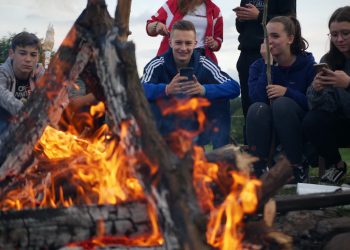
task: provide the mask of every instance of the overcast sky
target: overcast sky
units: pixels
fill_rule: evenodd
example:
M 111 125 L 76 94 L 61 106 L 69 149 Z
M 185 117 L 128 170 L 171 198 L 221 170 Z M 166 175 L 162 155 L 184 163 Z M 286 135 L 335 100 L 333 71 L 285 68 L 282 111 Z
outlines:
M 38 37 L 43 38 L 49 23 L 53 24 L 55 31 L 55 49 L 57 49 L 68 31 L 78 16 L 84 8 L 86 4 L 87 0 L 0 0 L 0 37 L 6 36 L 10 33 L 16 33 L 25 29 L 30 32 L 36 33 Z M 328 31 L 327 24 L 330 15 L 336 8 L 350 4 L 350 0 L 299 0 L 297 3 L 297 16 L 301 23 L 303 35 L 310 44 L 309 51 L 313 53 L 317 61 L 328 50 L 328 42 L 327 35 Z M 148 37 L 145 31 L 145 22 L 166 0 L 133 0 L 132 5 L 131 19 L 130 27 L 133 34 L 129 38 L 136 43 L 136 53 L 139 73 L 141 74 L 143 68 L 148 61 L 154 57 L 158 48 L 160 42 L 160 38 Z M 224 40 L 223 45 L 220 51 L 216 53 L 220 67 L 237 80 L 236 63 L 239 53 L 237 49 L 238 44 L 237 39 L 238 34 L 235 28 L 235 16 L 231 9 L 239 4 L 240 0 L 213 0 L 221 8 L 224 19 Z M 117 0 L 106 0 L 110 13 L 113 16 Z

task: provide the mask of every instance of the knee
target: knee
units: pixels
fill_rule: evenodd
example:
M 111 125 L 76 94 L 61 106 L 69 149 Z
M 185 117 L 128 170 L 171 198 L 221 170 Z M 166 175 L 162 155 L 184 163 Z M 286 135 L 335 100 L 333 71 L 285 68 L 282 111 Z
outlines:
M 292 108 L 295 103 L 295 101 L 287 97 L 279 97 L 272 102 L 272 109 L 274 117 L 276 117 L 276 118 L 280 116 L 285 117 L 286 115 L 291 113 L 294 109 Z
M 260 119 L 261 117 L 265 117 L 269 115 L 270 115 L 270 109 L 269 105 L 266 104 L 261 102 L 256 102 L 258 103 L 253 103 L 249 108 L 247 114 L 247 120 L 251 120 Z

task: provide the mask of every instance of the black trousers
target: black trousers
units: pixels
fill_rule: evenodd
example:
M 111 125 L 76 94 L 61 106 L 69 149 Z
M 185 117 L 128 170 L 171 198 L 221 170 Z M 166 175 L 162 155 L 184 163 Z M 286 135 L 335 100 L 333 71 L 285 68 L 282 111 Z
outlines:
M 350 120 L 342 117 L 336 114 L 318 110 L 312 110 L 307 113 L 304 119 L 303 124 L 303 130 L 305 135 L 308 139 L 316 148 L 320 156 L 324 157 L 326 161 L 327 166 L 332 166 L 330 165 L 336 164 L 341 160 L 341 156 L 338 149 L 340 147 L 348 147 L 350 144 Z
M 248 80 L 249 76 L 249 68 L 252 63 L 258 59 L 261 58 L 260 50 L 252 51 L 254 50 L 245 51 L 247 50 L 242 50 L 238 59 L 236 67 L 238 71 L 239 75 L 240 84 L 241 92 L 241 99 L 243 112 L 245 119 L 247 116 L 248 109 L 251 103 L 249 96 Z
M 261 167 L 265 167 L 271 146 L 272 134 L 276 132 L 276 140 L 281 144 L 288 159 L 293 164 L 302 164 L 303 148 L 304 140 L 302 132 L 302 122 L 305 112 L 293 99 L 286 97 L 280 97 L 275 99 L 271 105 L 264 103 L 258 102 L 251 105 L 248 111 L 247 118 L 246 132 L 247 136 L 247 141 L 252 154 L 260 158 L 260 162 L 256 163 Z

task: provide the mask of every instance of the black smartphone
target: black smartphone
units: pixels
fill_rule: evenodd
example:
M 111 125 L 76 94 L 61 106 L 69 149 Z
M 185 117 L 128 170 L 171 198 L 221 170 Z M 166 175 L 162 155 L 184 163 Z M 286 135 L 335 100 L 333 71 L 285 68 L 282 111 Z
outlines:
M 320 64 L 316 64 L 312 65 L 314 66 L 316 72 L 318 73 L 322 71 L 324 69 L 329 69 L 329 67 L 327 63 L 318 63 Z
M 184 67 L 179 69 L 180 75 L 181 76 L 185 76 L 189 79 L 186 81 L 193 81 L 194 70 L 193 67 Z
M 235 12 L 239 10 L 240 10 L 240 6 L 233 8 L 232 10 Z

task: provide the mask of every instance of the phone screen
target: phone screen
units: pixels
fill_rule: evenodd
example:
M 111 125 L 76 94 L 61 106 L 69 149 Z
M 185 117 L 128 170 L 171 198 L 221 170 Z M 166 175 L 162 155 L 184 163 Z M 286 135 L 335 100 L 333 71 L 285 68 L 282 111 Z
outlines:
M 188 81 L 192 81 L 193 80 L 193 76 L 194 72 L 193 67 L 183 67 L 185 68 L 180 68 L 180 76 L 186 76 L 188 79 Z

